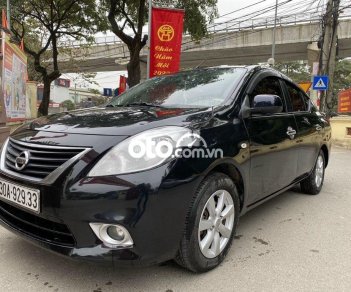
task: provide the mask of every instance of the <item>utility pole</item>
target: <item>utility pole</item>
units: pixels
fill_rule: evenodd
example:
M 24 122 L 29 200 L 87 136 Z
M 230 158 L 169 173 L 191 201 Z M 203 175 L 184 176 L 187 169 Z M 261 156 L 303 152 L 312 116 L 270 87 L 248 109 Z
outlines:
M 11 11 L 10 0 L 7 0 L 7 17 L 8 27 L 10 31 L 11 29 Z
M 322 91 L 320 95 L 320 110 L 325 111 L 331 109 L 333 97 L 334 77 L 336 63 L 337 43 L 338 20 L 339 16 L 339 12 L 340 0 L 328 0 L 327 6 L 326 13 L 323 18 L 323 25 L 322 44 L 321 51 L 319 69 L 321 75 L 329 75 L 329 88 L 326 92 Z

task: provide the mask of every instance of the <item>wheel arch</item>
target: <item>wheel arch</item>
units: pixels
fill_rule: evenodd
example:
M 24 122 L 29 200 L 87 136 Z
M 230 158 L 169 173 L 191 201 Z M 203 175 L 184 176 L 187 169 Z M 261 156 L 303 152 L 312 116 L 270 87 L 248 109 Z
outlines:
M 325 162 L 325 167 L 327 167 L 329 160 L 329 151 L 327 146 L 326 145 L 322 145 L 321 150 L 322 151 L 323 151 Z
M 238 192 L 240 203 L 240 212 L 243 208 L 245 199 L 245 186 L 244 179 L 240 171 L 234 164 L 227 162 L 222 162 L 218 164 L 217 164 L 210 169 L 207 172 L 205 177 L 214 172 L 219 172 L 228 175 L 233 181 L 234 182 Z

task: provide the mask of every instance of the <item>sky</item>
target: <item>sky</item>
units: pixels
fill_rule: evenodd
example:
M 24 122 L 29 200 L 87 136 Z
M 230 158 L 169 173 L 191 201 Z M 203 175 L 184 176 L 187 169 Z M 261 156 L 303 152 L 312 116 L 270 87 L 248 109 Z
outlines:
M 90 84 L 81 80 L 78 80 L 81 78 L 77 78 L 76 74 L 63 74 L 62 78 L 75 79 L 79 79 L 71 82 L 72 86 L 74 86 L 74 82 L 76 82 L 78 87 L 88 87 L 95 88 L 101 90 L 104 88 L 114 88 L 118 87 L 119 79 L 119 74 L 126 74 L 126 72 L 116 71 L 112 71 L 108 72 L 98 72 L 94 80 L 99 85 Z M 255 3 L 261 0 L 218 0 L 218 14 L 222 15 Z M 243 10 L 232 15 L 235 16 L 239 16 L 239 15 L 249 11 L 255 11 L 259 6 L 255 7 L 254 7 Z M 270 4 L 274 4 L 276 0 L 265 0 L 262 4 L 264 3 L 268 6 L 266 3 Z M 227 20 L 231 18 L 231 15 L 229 15 L 218 19 L 218 21 Z M 108 35 L 112 35 L 112 33 L 108 33 Z
M 274 18 L 276 0 L 218 0 L 218 13 L 219 17 L 215 20 L 216 28 L 224 28 L 227 26 L 235 25 L 239 20 L 242 21 L 243 26 L 246 24 L 250 24 L 253 19 L 269 19 L 273 20 Z M 296 17 L 314 17 L 322 13 L 323 8 L 327 2 L 327 0 L 278 0 L 278 17 L 288 18 L 296 15 Z M 119 74 L 126 74 L 126 72 L 117 71 L 115 72 L 98 72 L 94 80 L 99 84 L 97 85 L 92 85 L 85 82 L 77 81 L 77 87 L 92 87 L 102 90 L 102 88 L 114 88 L 118 87 L 119 79 Z M 350 0 L 341 0 L 341 7 L 346 6 L 350 4 Z M 75 77 L 75 74 L 65 74 L 61 77 L 71 79 Z M 351 9 L 347 9 L 347 15 L 351 15 Z M 106 35 L 113 35 L 111 32 Z M 74 82 L 72 82 L 72 86 L 74 86 Z

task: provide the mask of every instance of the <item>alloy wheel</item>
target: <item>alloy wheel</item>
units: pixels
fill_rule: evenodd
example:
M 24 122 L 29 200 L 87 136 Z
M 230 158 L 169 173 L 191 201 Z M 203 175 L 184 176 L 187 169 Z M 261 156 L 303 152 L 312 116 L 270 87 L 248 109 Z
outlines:
M 316 163 L 315 174 L 315 182 L 317 187 L 319 188 L 322 183 L 323 179 L 324 171 L 324 164 L 323 157 L 320 155 L 319 155 Z
M 229 192 L 225 190 L 218 190 L 210 196 L 206 203 L 204 208 L 202 211 L 199 224 L 198 237 L 199 246 L 202 253 L 206 258 L 215 258 L 223 251 L 228 243 L 232 233 L 234 225 L 235 211 L 233 199 Z

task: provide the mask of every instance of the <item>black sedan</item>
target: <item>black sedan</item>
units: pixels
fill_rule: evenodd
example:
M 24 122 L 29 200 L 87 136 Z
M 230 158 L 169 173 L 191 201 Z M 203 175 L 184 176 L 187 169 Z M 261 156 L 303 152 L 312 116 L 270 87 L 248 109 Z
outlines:
M 303 192 L 314 195 L 319 193 L 323 184 L 325 168 L 329 162 L 331 130 L 329 124 L 303 91 L 284 75 L 270 68 L 252 66 L 248 67 L 221 67 L 200 69 L 150 79 L 132 88 L 105 106 L 62 113 L 40 118 L 17 129 L 3 145 L 0 163 L 0 223 L 6 228 L 40 246 L 71 257 L 105 262 L 110 261 L 117 265 L 150 265 L 174 259 L 181 265 L 194 272 L 204 272 L 218 266 L 229 251 L 240 215 L 299 183 Z

